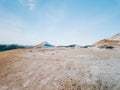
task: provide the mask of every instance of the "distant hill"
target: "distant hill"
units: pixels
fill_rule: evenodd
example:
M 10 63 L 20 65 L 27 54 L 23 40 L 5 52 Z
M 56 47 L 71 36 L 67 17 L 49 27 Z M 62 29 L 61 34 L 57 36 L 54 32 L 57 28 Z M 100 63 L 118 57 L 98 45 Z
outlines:
M 72 45 L 63 46 L 59 46 L 57 47 L 61 47 L 70 48 L 68 47 L 72 48 L 76 48 L 81 47 L 79 45 L 75 44 L 70 44 Z
M 29 46 L 26 46 L 14 44 L 8 45 L 4 44 L 0 44 L 0 51 L 4 51 L 16 49 L 25 48 L 29 48 Z
M 45 41 L 35 46 L 35 48 L 44 48 L 53 47 L 55 46 Z
M 116 40 L 120 41 L 120 33 L 119 33 L 115 35 L 108 39 L 111 40 Z
M 99 46 L 120 46 L 120 33 L 118 34 L 117 34 L 111 37 L 112 38 L 104 39 L 103 40 L 96 42 L 98 43 L 96 43 L 92 45 Z

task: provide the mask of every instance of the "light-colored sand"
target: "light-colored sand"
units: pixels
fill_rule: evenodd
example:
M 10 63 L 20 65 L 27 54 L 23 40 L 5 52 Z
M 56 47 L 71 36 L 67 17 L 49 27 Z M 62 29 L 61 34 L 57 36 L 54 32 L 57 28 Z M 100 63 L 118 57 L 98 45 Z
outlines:
M 66 48 L 68 49 L 62 48 L 52 48 L 50 49 L 36 49 L 14 50 L 0 53 L 0 90 L 120 90 L 120 50 L 118 49 L 113 50 L 93 49 L 75 48 L 77 49 Z

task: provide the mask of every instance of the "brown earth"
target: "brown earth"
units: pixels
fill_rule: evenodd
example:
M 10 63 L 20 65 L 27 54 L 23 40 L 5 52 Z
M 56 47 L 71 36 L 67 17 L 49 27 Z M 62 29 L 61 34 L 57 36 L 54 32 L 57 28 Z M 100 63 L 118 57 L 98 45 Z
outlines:
M 115 35 L 110 38 L 101 40 L 97 42 L 94 44 L 92 45 L 97 46 L 118 46 L 119 48 L 120 44 L 120 33 L 119 33 Z
M 120 90 L 120 50 L 118 49 L 109 50 L 99 49 L 76 48 L 75 49 L 67 48 L 51 48 L 45 49 L 40 48 L 38 49 L 32 48 L 34 49 L 22 49 L 14 50 L 3 52 L 0 53 L 0 90 Z
M 120 46 L 120 40 L 113 40 L 106 39 L 102 40 L 92 45 L 97 46 Z

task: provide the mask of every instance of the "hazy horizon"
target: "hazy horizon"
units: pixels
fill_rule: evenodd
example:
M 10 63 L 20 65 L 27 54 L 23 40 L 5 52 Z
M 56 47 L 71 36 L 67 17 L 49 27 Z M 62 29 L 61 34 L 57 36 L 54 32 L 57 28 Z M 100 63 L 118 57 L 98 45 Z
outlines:
M 11 0 L 0 0 L 0 44 L 11 44 L 32 45 L 36 45 L 40 43 L 41 42 L 46 41 L 54 45 L 67 45 L 72 44 L 87 45 L 95 43 L 95 42 L 105 38 L 108 38 L 120 32 L 120 25 L 119 27 L 120 21 L 120 10 L 119 12 L 120 6 L 120 1 L 118 0 Z

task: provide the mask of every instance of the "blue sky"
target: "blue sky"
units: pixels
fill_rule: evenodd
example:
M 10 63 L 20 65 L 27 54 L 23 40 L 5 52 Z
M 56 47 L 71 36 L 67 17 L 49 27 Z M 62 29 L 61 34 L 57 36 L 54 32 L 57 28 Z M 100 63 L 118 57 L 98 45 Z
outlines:
M 0 0 L 0 44 L 13 44 L 11 43 L 20 44 L 31 45 L 35 45 L 43 41 L 47 41 L 50 43 L 57 45 L 62 45 L 73 44 L 75 43 L 81 45 L 92 44 L 104 38 L 108 38 L 111 36 L 120 32 L 120 0 Z

